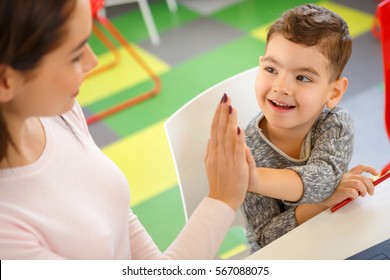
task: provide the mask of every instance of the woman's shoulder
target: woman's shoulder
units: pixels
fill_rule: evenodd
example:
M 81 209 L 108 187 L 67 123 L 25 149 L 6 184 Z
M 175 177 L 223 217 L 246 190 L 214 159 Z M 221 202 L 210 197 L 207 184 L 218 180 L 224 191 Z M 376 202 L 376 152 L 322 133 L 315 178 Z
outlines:
M 90 137 L 90 135 L 87 123 L 84 114 L 80 105 L 76 100 L 71 110 L 68 112 L 62 115 L 62 117 L 67 123 L 69 125 L 72 127 L 76 128 L 89 137 Z

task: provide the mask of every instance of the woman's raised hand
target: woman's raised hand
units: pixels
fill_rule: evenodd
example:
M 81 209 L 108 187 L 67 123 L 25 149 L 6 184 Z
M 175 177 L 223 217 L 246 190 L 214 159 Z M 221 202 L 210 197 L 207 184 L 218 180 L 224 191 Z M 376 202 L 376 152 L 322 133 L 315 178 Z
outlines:
M 207 148 L 205 159 L 205 163 L 209 186 L 209 197 L 223 201 L 230 206 L 233 210 L 238 210 L 244 199 L 248 188 L 249 168 L 247 157 L 250 156 L 250 152 L 246 145 L 243 131 L 237 126 L 237 113 L 230 100 L 226 94 L 224 94 L 221 101 L 218 105 L 211 124 L 211 133 Z

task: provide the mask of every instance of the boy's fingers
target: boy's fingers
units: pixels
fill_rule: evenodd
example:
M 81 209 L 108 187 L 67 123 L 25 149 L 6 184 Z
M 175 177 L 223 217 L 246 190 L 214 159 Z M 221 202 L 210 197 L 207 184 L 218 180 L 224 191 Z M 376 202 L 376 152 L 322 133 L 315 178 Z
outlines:
M 256 165 L 253 157 L 249 148 L 247 146 L 246 149 L 246 156 L 247 162 L 250 167 L 256 167 Z
M 364 176 L 362 176 L 363 178 L 361 179 L 365 186 L 369 195 L 373 195 L 374 193 L 374 189 L 373 180 L 370 178 L 368 178 Z
M 209 157 L 212 143 L 211 140 L 212 139 L 209 139 L 207 144 L 205 156 L 205 160 L 206 162 Z
M 367 165 L 361 164 L 359 165 L 354 167 L 350 169 L 349 173 L 357 175 L 363 174 L 361 173 L 365 172 L 369 173 L 373 175 L 378 175 L 378 173 L 375 168 L 372 167 Z
M 373 195 L 374 191 L 374 187 L 373 182 L 371 178 L 368 178 L 362 175 L 354 175 L 352 176 L 351 176 L 347 183 L 349 186 L 354 188 L 359 192 L 361 196 L 365 196 L 367 192 L 371 195 Z
M 359 195 L 359 193 L 356 189 L 352 188 L 349 188 L 345 191 L 347 191 L 347 197 L 351 198 L 352 200 L 356 199 Z

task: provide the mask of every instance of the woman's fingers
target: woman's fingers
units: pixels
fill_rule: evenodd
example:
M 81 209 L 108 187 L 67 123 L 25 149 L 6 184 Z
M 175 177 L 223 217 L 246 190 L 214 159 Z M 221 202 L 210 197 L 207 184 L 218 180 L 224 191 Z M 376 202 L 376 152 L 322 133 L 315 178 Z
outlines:
M 218 144 L 218 132 L 220 116 L 222 108 L 224 103 L 226 103 L 227 99 L 228 98 L 226 94 L 224 94 L 220 102 L 217 107 L 213 117 L 211 125 L 210 136 L 211 144 L 217 146 Z
M 230 135 L 233 128 L 232 127 L 237 125 L 237 116 L 235 111 L 233 114 L 233 107 L 231 106 L 231 102 L 229 98 L 225 92 L 222 98 L 218 105 L 213 117 L 211 126 L 210 135 L 210 141 L 211 141 L 210 145 L 224 149 L 226 140 L 231 138 L 225 136 L 229 129 Z
M 231 102 L 225 94 L 214 115 L 211 127 L 211 137 L 208 144 L 205 158 L 206 170 L 208 176 L 209 186 L 209 197 L 221 200 L 233 208 L 232 209 L 237 210 L 244 199 L 248 188 L 248 183 L 249 171 L 246 152 L 246 147 L 244 133 L 237 128 L 237 111 L 231 106 Z
M 230 98 L 227 97 L 226 101 L 222 103 L 222 104 L 218 125 L 218 133 L 217 137 L 218 145 L 221 149 L 224 149 L 224 141 L 226 134 L 226 130 L 228 126 L 230 114 L 232 113 L 232 108 L 230 103 Z
M 228 106 L 230 106 L 228 110 L 229 113 L 228 120 L 224 137 L 225 144 L 224 145 L 226 152 L 234 151 L 236 147 L 237 137 L 237 113 L 235 109 L 230 105 Z

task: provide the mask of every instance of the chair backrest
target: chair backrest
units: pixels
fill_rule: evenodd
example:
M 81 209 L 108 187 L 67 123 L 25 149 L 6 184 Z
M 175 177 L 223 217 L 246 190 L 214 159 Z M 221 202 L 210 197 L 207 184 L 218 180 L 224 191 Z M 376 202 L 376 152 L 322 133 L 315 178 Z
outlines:
M 204 163 L 204 158 L 207 144 L 210 134 L 210 127 L 213 115 L 217 105 L 221 99 L 224 92 L 231 98 L 233 107 L 237 108 L 239 126 L 244 129 L 248 123 L 259 111 L 255 95 L 255 78 L 259 67 L 255 67 L 229 78 L 210 88 L 191 100 L 171 116 L 165 123 L 165 129 L 173 158 L 179 183 L 186 218 L 190 217 L 193 212 L 200 202 L 208 193 L 209 188 Z M 232 226 L 244 226 L 244 220 L 240 210 Z
M 385 121 L 386 131 L 390 140 L 390 0 L 386 0 L 378 4 L 377 11 L 380 27 L 381 40 L 383 57 L 384 72 L 385 84 Z

